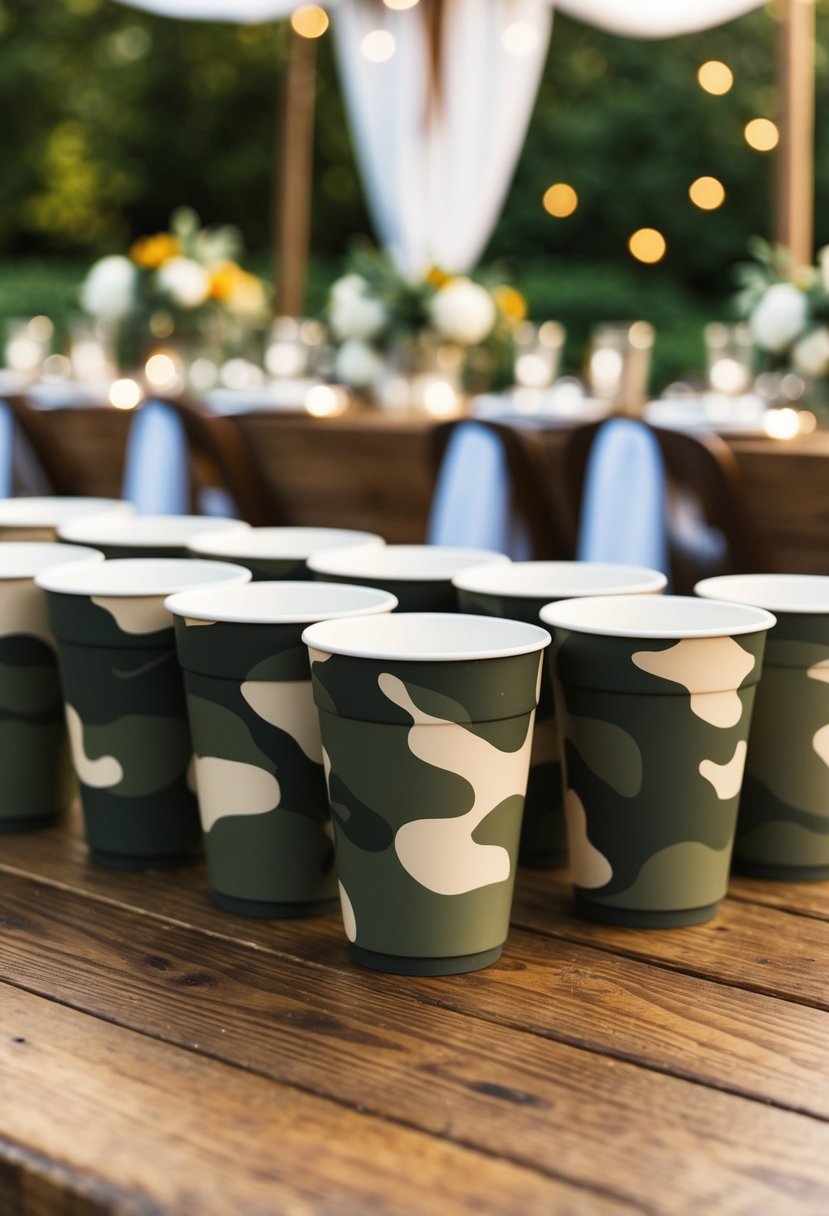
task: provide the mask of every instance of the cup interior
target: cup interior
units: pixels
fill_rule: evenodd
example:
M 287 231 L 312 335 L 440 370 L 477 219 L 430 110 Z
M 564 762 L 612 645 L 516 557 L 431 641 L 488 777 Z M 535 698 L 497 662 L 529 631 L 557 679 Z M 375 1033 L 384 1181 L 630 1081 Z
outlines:
M 0 500 L 0 526 L 29 527 L 59 527 L 72 519 L 92 516 L 111 515 L 120 520 L 135 514 L 131 503 L 115 499 L 92 497 L 56 496 L 38 497 L 32 496 Z
M 336 583 L 310 582 L 273 582 L 263 581 L 201 588 L 172 595 L 165 602 L 165 608 L 174 615 L 197 620 L 258 624 L 307 623 L 334 617 L 391 612 L 397 605 L 397 598 L 389 593 L 368 587 Z
M 373 659 L 404 661 L 456 661 L 503 657 L 541 650 L 551 642 L 547 631 L 537 626 L 502 618 L 440 613 L 398 613 L 389 615 L 330 620 L 311 625 L 303 632 L 302 639 L 310 648 L 326 653 Z
M 379 547 L 385 543 L 382 537 L 375 533 L 346 529 L 302 527 L 253 527 L 244 526 L 237 529 L 196 536 L 188 546 L 196 553 L 210 555 L 220 554 L 229 557 L 274 559 L 291 558 L 304 559 L 319 551 L 339 547 L 349 547 L 366 545 Z
M 360 546 L 318 552 L 309 557 L 308 566 L 313 572 L 346 577 L 392 580 L 450 580 L 463 568 L 484 564 L 501 563 L 507 564 L 510 560 L 506 555 L 490 550 L 423 545 L 385 545 L 372 548 Z
M 565 561 L 525 561 L 473 567 L 453 577 L 453 585 L 460 590 L 503 596 L 527 597 L 572 598 L 599 595 L 657 593 L 667 584 L 666 576 L 658 571 L 642 567 L 608 563 Z
M 546 605 L 540 611 L 541 620 L 547 625 L 578 632 L 607 636 L 638 638 L 670 638 L 717 637 L 756 632 L 772 628 L 776 619 L 764 610 L 746 605 L 682 596 L 628 596 L 602 596 L 564 600 Z
M 772 611 L 803 614 L 829 612 L 829 576 L 790 574 L 748 574 L 721 576 L 704 580 L 696 584 L 694 590 L 697 595 L 709 599 L 729 601 L 752 605 Z
M 101 562 L 97 564 L 79 563 L 64 565 L 42 572 L 36 579 L 37 585 L 47 591 L 86 596 L 121 597 L 165 596 L 191 587 L 220 582 L 247 583 L 251 577 L 249 570 L 228 563 L 166 558 L 153 559 L 129 558 Z
M 103 555 L 97 550 L 81 546 L 67 545 L 51 542 L 1 542 L 0 547 L 0 580 L 7 580 L 33 578 L 42 571 L 66 563 L 88 562 L 99 563 L 103 562 Z
M 184 547 L 195 534 L 204 531 L 232 529 L 245 529 L 246 525 L 237 520 L 206 516 L 169 515 L 143 516 L 133 515 L 128 517 L 112 516 L 72 520 L 62 525 L 59 530 L 60 539 L 89 545 L 102 544 L 180 548 Z

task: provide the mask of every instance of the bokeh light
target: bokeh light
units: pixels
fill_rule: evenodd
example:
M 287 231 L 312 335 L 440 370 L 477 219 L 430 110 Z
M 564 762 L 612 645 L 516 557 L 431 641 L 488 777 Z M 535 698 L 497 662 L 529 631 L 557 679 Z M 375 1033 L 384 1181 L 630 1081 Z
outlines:
M 109 401 L 113 407 L 123 410 L 132 410 L 140 403 L 142 395 L 141 389 L 137 382 L 128 378 L 114 380 L 109 391 Z
M 543 206 L 550 215 L 560 219 L 570 216 L 576 209 L 578 205 L 578 195 L 574 188 L 566 183 L 554 183 L 545 192 L 543 196 Z
M 703 176 L 696 179 L 689 187 L 689 196 L 694 205 L 703 210 L 714 210 L 720 207 L 725 200 L 726 194 L 724 187 L 718 179 L 711 176 Z
M 665 238 L 658 230 L 651 228 L 641 228 L 631 235 L 628 242 L 628 247 L 631 254 L 635 259 L 647 264 L 654 264 L 660 261 L 664 256 L 667 248 Z
M 291 26 L 297 34 L 305 38 L 314 39 L 322 36 L 329 27 L 329 19 L 324 9 L 318 5 L 311 4 L 302 6 L 293 11 L 291 18 Z
M 415 6 L 420 0 L 382 0 L 386 7 L 392 10 L 401 11 L 409 9 Z
M 744 137 L 749 146 L 758 151 L 765 152 L 770 151 L 776 147 L 779 141 L 779 133 L 776 124 L 767 118 L 756 118 L 747 123 L 744 130 Z
M 734 78 L 731 70 L 725 63 L 715 60 L 711 60 L 702 64 L 698 70 L 697 79 L 701 88 L 710 94 L 720 96 L 729 92 L 732 87 Z
M 376 63 L 386 62 L 393 56 L 396 48 L 395 40 L 392 34 L 384 30 L 376 29 L 365 35 L 360 44 L 360 49 L 363 56 L 371 62 Z

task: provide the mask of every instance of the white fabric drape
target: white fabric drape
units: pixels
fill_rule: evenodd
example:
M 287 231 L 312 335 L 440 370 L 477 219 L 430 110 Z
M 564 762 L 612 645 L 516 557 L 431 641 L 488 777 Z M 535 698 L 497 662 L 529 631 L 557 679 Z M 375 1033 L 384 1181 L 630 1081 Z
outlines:
M 121 0 L 122 3 L 167 17 L 195 20 L 218 20 L 239 23 L 257 23 L 287 17 L 298 6 L 299 0 Z
M 339 64 L 366 193 L 380 240 L 403 272 L 415 277 L 433 263 L 455 272 L 470 269 L 480 256 L 500 211 L 525 135 L 549 41 L 551 12 L 548 0 L 456 0 L 446 8 L 438 89 L 430 96 L 429 52 L 422 8 L 392 13 L 377 0 L 353 0 L 338 7 L 334 22 Z M 364 37 L 382 28 L 395 38 L 395 51 L 385 62 L 373 63 L 363 54 Z
M 587 24 L 621 35 L 646 38 L 659 38 L 679 35 L 702 30 L 723 24 L 761 6 L 766 0 L 555 0 L 555 7 Z

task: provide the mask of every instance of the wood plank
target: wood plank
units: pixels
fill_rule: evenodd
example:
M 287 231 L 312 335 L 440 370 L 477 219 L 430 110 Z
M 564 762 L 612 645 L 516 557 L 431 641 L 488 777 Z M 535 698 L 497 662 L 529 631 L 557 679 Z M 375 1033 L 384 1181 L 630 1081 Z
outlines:
M 468 994 L 470 977 L 423 983 L 437 1001 L 440 987 L 467 992 L 471 1016 L 460 1016 L 434 1004 L 426 1008 L 406 992 L 412 981 L 356 971 L 340 976 L 323 967 L 285 961 L 111 907 L 106 917 L 90 916 L 78 896 L 7 877 L 0 891 L 4 933 L 0 949 L 1 970 L 17 984 L 110 1021 L 245 1068 L 461 1144 L 474 1145 L 501 1158 L 589 1188 L 595 1181 L 595 1126 L 612 1125 L 618 1130 L 602 1148 L 602 1186 L 633 1204 L 643 1185 L 637 1145 L 648 1144 L 650 1185 L 654 1195 L 671 1193 L 682 1208 L 714 1203 L 718 1212 L 741 1212 L 749 1195 L 759 1210 L 787 1202 L 789 1193 L 829 1194 L 829 1125 L 554 1042 L 488 1025 L 474 1014 L 477 993 Z M 769 1141 L 786 1164 L 775 1178 L 763 1177 Z M 502 1006 L 524 995 L 519 987 L 507 992 L 502 984 L 496 992 Z M 705 1172 L 685 1171 L 688 1160 L 706 1158 Z M 742 1175 L 759 1177 L 748 1190 Z
M 4 1099 L 0 1117 L 0 1135 L 29 1152 L 28 1173 L 39 1173 L 38 1157 L 71 1174 L 87 1174 L 115 1211 L 260 1216 L 322 1216 L 355 1212 L 436 1213 L 572 1213 L 581 1201 L 578 1191 L 540 1175 L 271 1082 L 7 987 L 0 1008 L 0 1082 Z M 621 1212 L 622 1204 L 595 1194 L 588 1196 L 591 1211 Z M 17 1151 L 18 1169 L 26 1166 L 24 1151 Z M 817 1177 L 804 1182 L 816 1195 Z
M 829 881 L 789 883 L 732 875 L 729 884 L 729 898 L 784 910 L 829 921 Z

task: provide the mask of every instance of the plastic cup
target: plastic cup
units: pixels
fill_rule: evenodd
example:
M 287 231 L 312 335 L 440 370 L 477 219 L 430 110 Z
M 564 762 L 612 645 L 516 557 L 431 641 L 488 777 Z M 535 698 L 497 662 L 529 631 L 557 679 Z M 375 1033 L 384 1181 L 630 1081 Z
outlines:
M 543 648 L 550 642 L 547 631 L 521 622 L 455 614 L 401 613 L 381 617 L 326 621 L 305 629 L 328 778 L 344 928 L 353 959 L 371 968 L 407 974 L 436 975 L 476 970 L 497 961 L 507 935 Z
M 369 588 L 306 582 L 262 582 L 241 586 L 216 586 L 178 593 L 165 602 L 174 616 L 179 659 L 184 675 L 210 888 L 215 904 L 232 912 L 263 917 L 299 917 L 336 908 L 337 888 L 333 865 L 333 846 L 317 715 L 313 701 L 308 656 L 300 636 L 308 623 L 333 617 L 390 612 L 396 604 L 393 596 Z
M 190 544 L 190 550 L 197 556 L 217 560 L 227 560 L 246 567 L 251 571 L 253 580 L 306 580 L 310 577 L 307 565 L 308 558 L 318 551 L 341 547 L 365 546 L 369 548 L 382 547 L 385 543 L 382 537 L 373 533 L 345 529 L 301 527 L 246 527 L 238 529 L 197 535 Z
M 173 619 L 163 605 L 167 594 L 209 582 L 248 582 L 249 571 L 224 563 L 196 562 L 190 559 L 127 559 L 91 565 L 76 563 L 40 573 L 36 584 L 46 592 L 50 625 L 56 639 L 72 758 L 80 784 L 87 838 L 93 860 L 110 867 L 135 869 L 182 864 L 199 852 L 201 835 L 195 792 L 192 785 L 192 755 L 182 678 L 176 659 Z
M 51 825 L 68 806 L 73 790 L 54 637 L 49 629 L 45 596 L 34 583 L 35 575 L 61 564 L 103 562 L 102 554 L 90 549 L 45 542 L 0 543 L 0 752 L 3 796 L 0 800 L 0 832 L 30 830 Z
M 188 546 L 190 541 L 203 532 L 244 529 L 248 526 L 238 520 L 208 516 L 168 515 L 132 515 L 126 516 L 93 517 L 73 519 L 59 527 L 59 538 L 66 543 L 91 545 L 104 553 L 106 559 L 139 558 L 186 558 L 191 556 Z
M 363 546 L 317 552 L 308 561 L 308 568 L 316 579 L 354 583 L 378 587 L 396 595 L 400 612 L 454 612 L 457 608 L 457 597 L 452 581 L 456 574 L 472 566 L 497 562 L 508 563 L 510 559 L 503 554 L 488 550 L 424 545 L 388 545 L 369 549 Z
M 772 611 L 778 621 L 768 636 L 762 679 L 758 687 L 738 819 L 733 868 L 747 874 L 778 880 L 823 880 L 829 878 L 829 576 L 752 574 L 710 578 L 696 585 L 695 591 L 700 596 L 752 604 Z
M 552 601 L 595 595 L 660 593 L 666 585 L 666 577 L 658 571 L 626 565 L 587 562 L 527 561 L 477 567 L 464 571 L 453 579 L 461 611 L 508 618 L 539 624 L 541 607 Z M 548 650 L 544 662 L 544 673 L 537 712 L 519 855 L 520 864 L 538 867 L 566 866 L 567 852 L 561 766 Z
M 760 676 L 765 637 L 775 618 L 758 608 L 675 596 L 616 596 L 575 599 L 547 605 L 540 617 L 553 630 L 557 712 L 563 744 L 565 816 L 577 908 L 589 918 L 642 927 L 670 927 L 697 923 L 713 917 L 726 890 L 755 689 Z
M 106 516 L 123 519 L 135 514 L 133 504 L 119 500 L 95 497 L 55 496 L 0 499 L 0 541 L 51 542 L 58 540 L 58 531 L 64 525 L 75 519 Z

